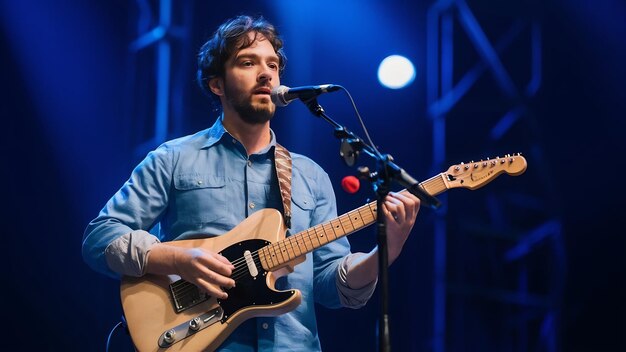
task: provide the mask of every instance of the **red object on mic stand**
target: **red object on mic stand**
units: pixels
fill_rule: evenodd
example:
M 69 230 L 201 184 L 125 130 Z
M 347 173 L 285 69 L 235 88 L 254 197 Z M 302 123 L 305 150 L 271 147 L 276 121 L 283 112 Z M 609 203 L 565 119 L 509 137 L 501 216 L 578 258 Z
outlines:
M 356 193 L 359 189 L 360 187 L 360 183 L 359 179 L 354 176 L 347 176 L 342 179 L 341 184 L 342 187 L 345 192 L 352 194 Z

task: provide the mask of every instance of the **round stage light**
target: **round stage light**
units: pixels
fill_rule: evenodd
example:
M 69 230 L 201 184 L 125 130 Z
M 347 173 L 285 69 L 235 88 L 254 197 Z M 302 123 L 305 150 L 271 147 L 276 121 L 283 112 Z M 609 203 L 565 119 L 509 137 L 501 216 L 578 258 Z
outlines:
M 406 57 L 398 55 L 392 55 L 385 58 L 380 64 L 378 70 L 378 78 L 381 84 L 386 87 L 392 89 L 398 89 L 403 88 L 412 83 L 415 78 L 416 73 L 413 64 Z

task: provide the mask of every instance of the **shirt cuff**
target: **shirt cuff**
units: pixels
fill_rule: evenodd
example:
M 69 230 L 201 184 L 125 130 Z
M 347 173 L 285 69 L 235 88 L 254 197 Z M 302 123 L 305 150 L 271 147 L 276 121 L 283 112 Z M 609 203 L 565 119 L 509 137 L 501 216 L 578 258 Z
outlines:
M 345 257 L 344 257 L 338 266 L 336 278 L 336 282 L 340 300 L 342 305 L 346 307 L 355 309 L 363 307 L 371 297 L 376 287 L 377 282 L 377 278 L 362 288 L 354 289 L 349 286 L 347 282 L 347 276 L 355 259 L 366 254 L 362 253 L 352 253 Z
M 121 236 L 109 244 L 105 250 L 105 256 L 107 264 L 111 270 L 122 275 L 138 277 L 144 275 L 147 261 L 148 254 L 153 245 L 160 242 L 157 237 L 144 230 L 136 230 Z

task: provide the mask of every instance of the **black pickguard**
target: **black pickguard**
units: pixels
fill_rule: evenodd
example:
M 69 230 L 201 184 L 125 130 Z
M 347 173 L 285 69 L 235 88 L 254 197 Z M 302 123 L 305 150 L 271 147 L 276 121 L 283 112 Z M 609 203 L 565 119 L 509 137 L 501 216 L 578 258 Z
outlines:
M 232 263 L 237 262 L 241 262 L 242 269 L 239 270 L 245 269 L 245 275 L 236 280 L 236 286 L 226 291 L 229 297 L 225 300 L 217 300 L 224 311 L 222 322 L 226 321 L 229 317 L 241 309 L 252 306 L 267 305 L 273 305 L 284 302 L 295 294 L 295 290 L 283 291 L 275 291 L 269 288 L 266 283 L 266 277 L 267 273 L 263 268 L 257 256 L 254 256 L 254 261 L 258 271 L 258 275 L 254 278 L 250 275 L 244 260 L 244 252 L 247 250 L 254 253 L 270 243 L 264 240 L 258 239 L 252 239 L 239 242 L 226 248 L 220 253 L 228 259 Z

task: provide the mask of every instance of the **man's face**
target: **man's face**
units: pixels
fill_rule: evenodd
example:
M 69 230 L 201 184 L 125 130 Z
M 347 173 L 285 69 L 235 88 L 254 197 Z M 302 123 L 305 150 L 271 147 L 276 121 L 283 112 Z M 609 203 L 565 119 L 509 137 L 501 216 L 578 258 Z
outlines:
M 223 108 L 235 111 L 245 122 L 253 124 L 265 123 L 273 117 L 276 107 L 272 102 L 270 96 L 271 88 L 280 85 L 279 72 L 279 59 L 271 43 L 262 34 L 257 34 L 256 39 L 250 46 L 241 50 L 233 55 L 225 64 Z M 253 37 L 255 33 L 249 33 L 249 36 Z

